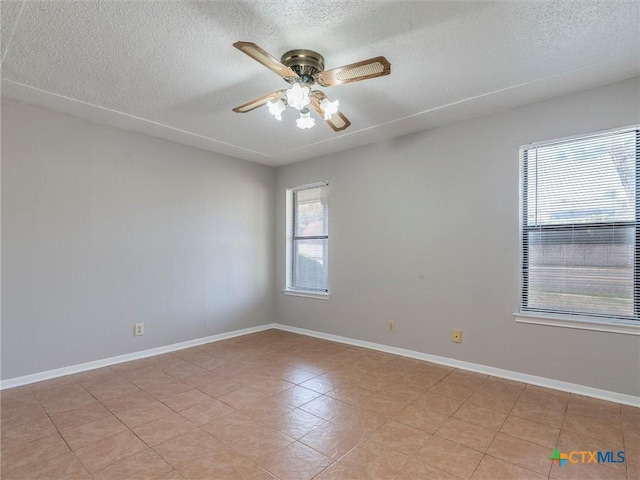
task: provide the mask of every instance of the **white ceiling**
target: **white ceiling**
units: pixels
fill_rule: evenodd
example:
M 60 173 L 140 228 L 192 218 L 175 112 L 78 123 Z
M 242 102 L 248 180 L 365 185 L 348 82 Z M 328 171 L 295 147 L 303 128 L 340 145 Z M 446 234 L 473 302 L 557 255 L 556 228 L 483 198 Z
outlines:
M 2 93 L 6 97 L 226 155 L 274 166 L 293 162 L 640 75 L 640 2 L 609 1 L 501 2 L 315 1 L 124 1 L 1 1 Z M 327 70 L 382 54 L 392 63 L 391 75 L 324 90 L 333 99 L 339 99 L 342 111 L 352 122 L 351 128 L 336 134 L 319 119 L 310 131 L 295 127 L 296 111 L 288 109 L 281 123 L 272 118 L 265 107 L 243 114 L 232 113 L 233 107 L 288 85 L 284 80 L 231 46 L 236 41 L 253 41 L 278 58 L 293 47 L 316 50 L 324 56 Z

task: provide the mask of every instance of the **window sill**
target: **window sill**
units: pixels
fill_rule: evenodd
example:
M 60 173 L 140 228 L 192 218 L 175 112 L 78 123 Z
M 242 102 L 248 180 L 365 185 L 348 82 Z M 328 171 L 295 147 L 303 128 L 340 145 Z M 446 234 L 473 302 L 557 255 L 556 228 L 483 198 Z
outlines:
M 640 335 L 640 324 L 629 323 L 622 320 L 600 321 L 596 319 L 585 317 L 566 317 L 558 315 L 554 316 L 530 313 L 514 313 L 514 318 L 517 323 L 523 323 L 575 329 L 588 330 L 630 335 Z
M 299 290 L 285 289 L 281 291 L 286 295 L 302 297 L 317 299 L 324 300 L 329 300 L 329 293 L 322 293 L 307 291 Z

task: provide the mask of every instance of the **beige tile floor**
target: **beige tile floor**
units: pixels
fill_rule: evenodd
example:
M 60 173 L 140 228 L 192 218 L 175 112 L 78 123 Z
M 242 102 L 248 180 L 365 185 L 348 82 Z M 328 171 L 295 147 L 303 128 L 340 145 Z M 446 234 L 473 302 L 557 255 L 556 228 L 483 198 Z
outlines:
M 3 479 L 213 479 L 438 479 L 640 479 L 640 413 L 639 409 L 373 351 L 274 330 L 268 331 L 3 391 L 1 395 L 1 471 Z M 560 451 L 583 450 L 626 451 L 627 463 L 556 466 L 549 458 L 556 446 Z

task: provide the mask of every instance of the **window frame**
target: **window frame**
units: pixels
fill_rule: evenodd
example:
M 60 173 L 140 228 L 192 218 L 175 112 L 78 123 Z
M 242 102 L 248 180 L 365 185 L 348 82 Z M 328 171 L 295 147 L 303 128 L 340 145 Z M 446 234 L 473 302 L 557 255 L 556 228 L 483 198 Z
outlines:
M 325 205 L 324 220 L 327 232 L 323 235 L 317 235 L 307 236 L 295 235 L 296 229 L 296 196 L 299 191 L 323 187 L 329 188 L 329 182 L 323 181 L 287 188 L 286 193 L 286 271 L 285 288 L 281 291 L 286 295 L 290 295 L 310 298 L 323 299 L 329 299 L 329 264 L 328 260 L 329 254 L 329 217 L 328 206 L 329 202 L 328 197 Z M 324 251 L 324 264 L 326 272 L 326 289 L 319 290 L 306 288 L 296 287 L 294 284 L 295 272 L 295 252 L 296 242 L 302 240 L 326 240 L 326 247 Z
M 636 179 L 635 222 L 625 222 L 635 227 L 634 264 L 634 309 L 636 313 L 640 312 L 640 157 L 640 124 L 623 127 L 545 141 L 532 143 L 520 146 L 519 153 L 520 166 L 519 173 L 519 267 L 518 309 L 514 316 L 516 322 L 521 323 L 588 330 L 633 335 L 640 335 L 640 320 L 624 319 L 604 315 L 581 313 L 559 313 L 537 309 L 528 310 L 523 308 L 528 291 L 526 277 L 529 267 L 525 253 L 526 231 L 533 231 L 534 227 L 527 228 L 527 203 L 528 199 L 526 195 L 528 182 L 527 175 L 527 152 L 533 148 L 561 143 L 568 143 L 593 137 L 632 131 L 636 132 L 636 162 L 635 169 Z M 599 222 L 594 224 L 580 224 L 580 228 L 593 227 L 606 228 L 606 224 L 612 222 Z M 542 226 L 542 230 L 551 230 L 567 228 L 567 224 Z M 623 226 L 621 222 L 615 222 L 616 226 Z M 540 230 L 540 225 L 534 229 Z

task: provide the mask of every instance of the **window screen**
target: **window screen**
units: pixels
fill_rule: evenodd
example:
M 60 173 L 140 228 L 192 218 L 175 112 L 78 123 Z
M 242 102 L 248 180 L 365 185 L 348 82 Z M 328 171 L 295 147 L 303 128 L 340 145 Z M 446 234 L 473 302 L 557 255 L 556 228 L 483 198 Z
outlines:
M 638 321 L 638 238 L 637 223 L 639 206 L 638 189 L 638 164 L 640 137 L 638 129 L 627 129 L 586 137 L 522 148 L 522 286 L 521 311 L 592 316 Z
M 297 188 L 292 190 L 292 221 L 290 289 L 318 292 L 327 292 L 328 226 L 328 185 L 324 184 Z

